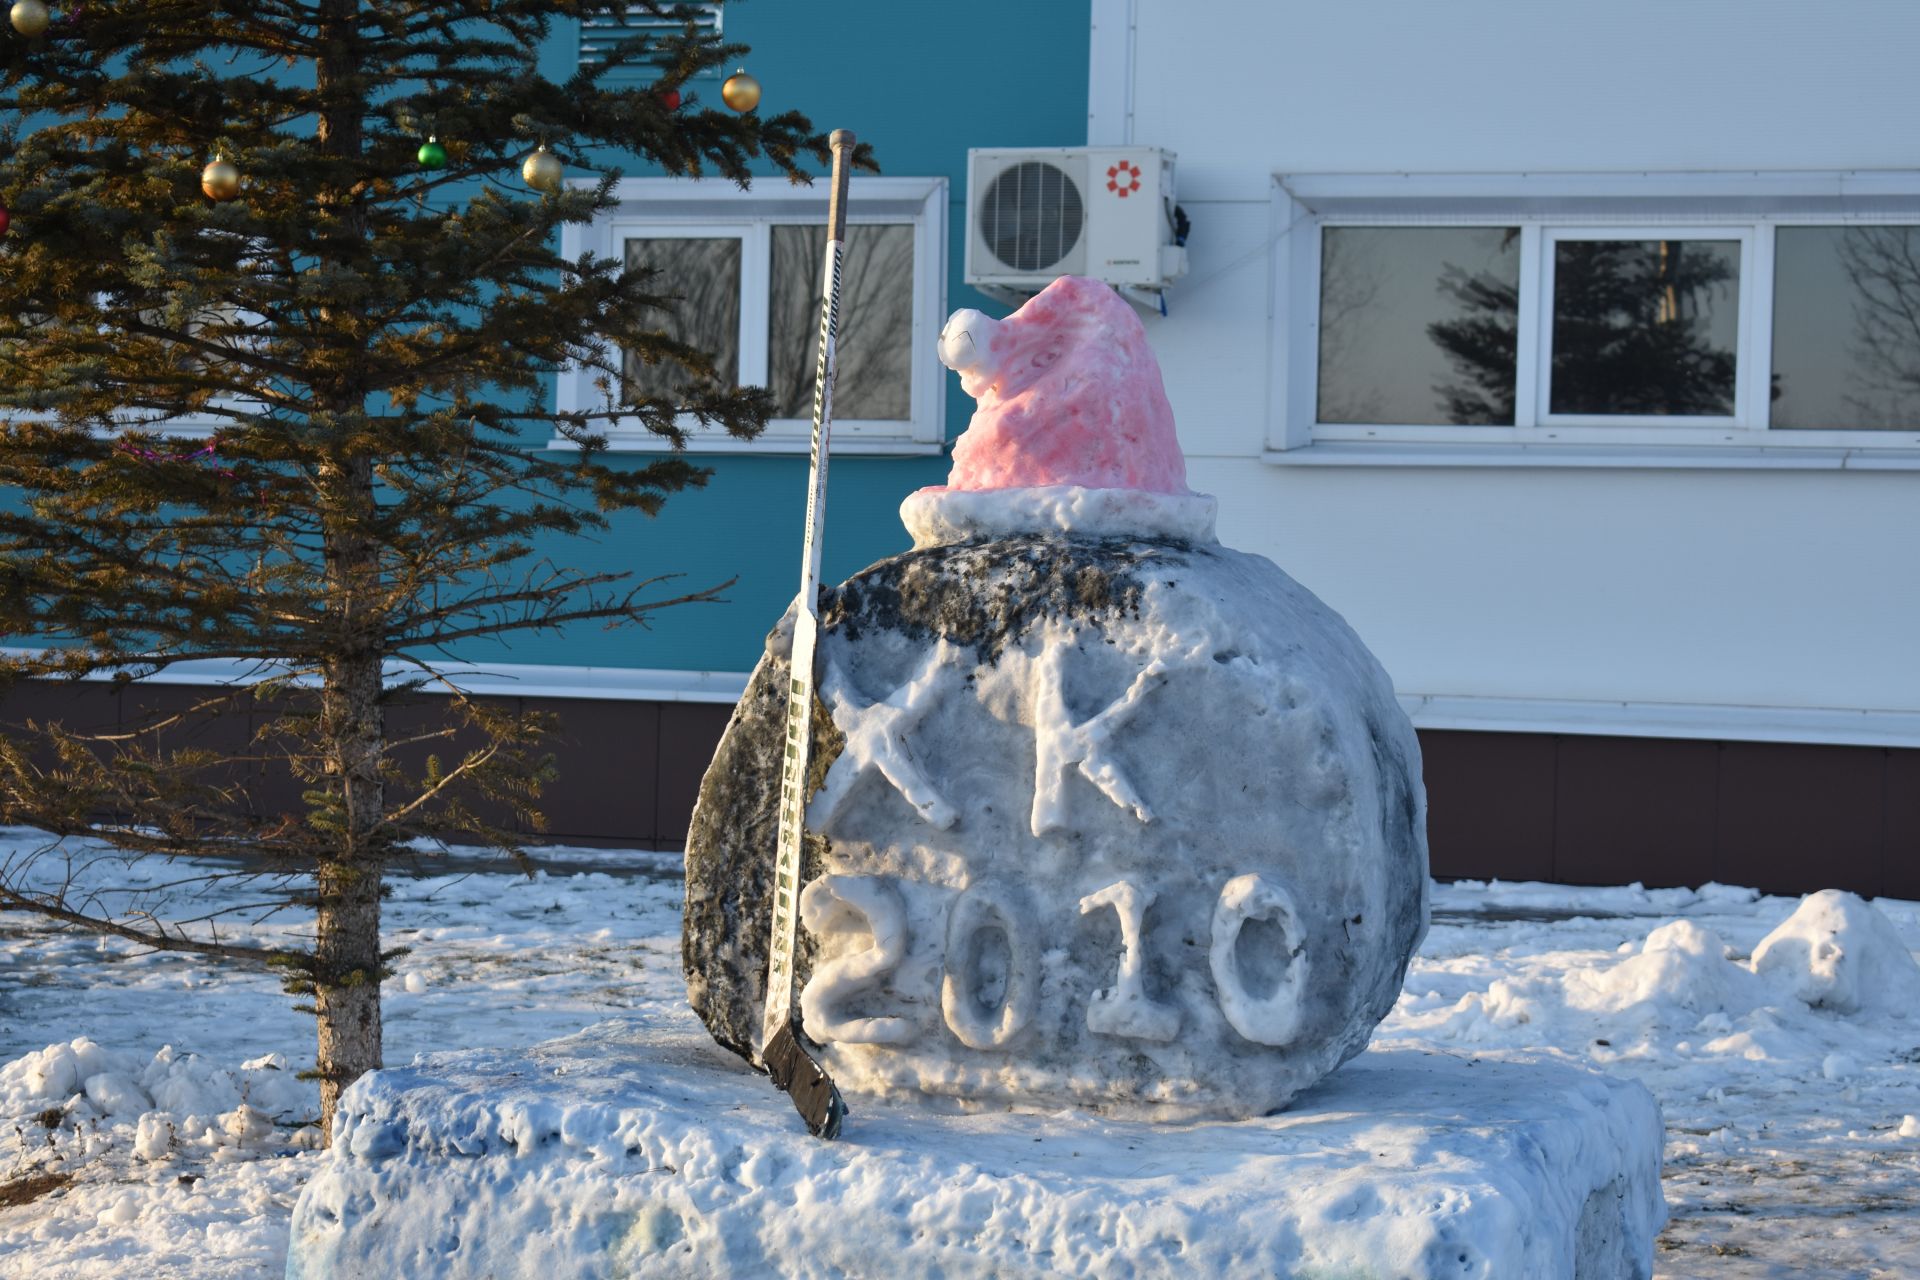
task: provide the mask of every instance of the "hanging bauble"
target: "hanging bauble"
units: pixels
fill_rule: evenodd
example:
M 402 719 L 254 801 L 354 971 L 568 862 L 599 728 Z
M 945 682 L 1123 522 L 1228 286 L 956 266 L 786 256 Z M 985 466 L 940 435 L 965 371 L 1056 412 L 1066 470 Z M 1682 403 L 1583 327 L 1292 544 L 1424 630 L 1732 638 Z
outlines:
M 543 145 L 527 158 L 523 166 L 523 178 L 529 186 L 545 192 L 556 193 L 561 190 L 564 176 L 564 164 Z
M 11 7 L 9 17 L 12 25 L 21 35 L 31 38 L 40 36 L 48 29 L 51 19 L 49 8 L 42 0 L 17 0 Z
M 5 237 L 8 232 L 10 225 L 10 214 L 8 210 L 5 206 L 0 206 L 0 238 Z
M 658 90 L 655 96 L 665 110 L 670 112 L 675 111 L 680 107 L 682 99 L 679 90 L 672 88 Z
M 722 96 L 727 106 L 739 113 L 750 112 L 756 108 L 761 98 L 761 86 L 757 80 L 742 69 L 737 69 L 735 73 L 725 81 L 722 87 Z
M 448 162 L 448 154 L 445 147 L 437 141 L 437 137 L 431 137 L 418 149 L 417 158 L 420 167 L 429 170 L 439 170 L 445 168 Z
M 234 164 L 222 157 L 210 163 L 203 170 L 201 182 L 203 192 L 210 198 L 217 201 L 231 200 L 239 194 L 241 185 L 241 173 Z

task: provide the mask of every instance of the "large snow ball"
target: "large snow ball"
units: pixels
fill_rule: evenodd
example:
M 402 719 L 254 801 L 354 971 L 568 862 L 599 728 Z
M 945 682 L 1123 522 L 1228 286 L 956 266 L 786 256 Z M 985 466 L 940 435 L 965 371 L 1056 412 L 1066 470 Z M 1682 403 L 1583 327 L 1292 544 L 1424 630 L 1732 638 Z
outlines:
M 1076 1104 L 1151 1117 L 1260 1114 L 1280 1106 L 1361 1049 L 1394 1002 L 1426 922 L 1425 804 L 1417 740 L 1379 664 L 1338 616 L 1266 559 L 1186 539 L 1018 534 L 912 550 L 823 593 L 809 834 L 802 872 L 800 969 L 804 1026 L 843 1089 L 1037 1107 Z M 760 1037 L 789 631 L 775 630 L 705 777 L 689 837 L 684 955 L 692 1005 L 718 1041 L 746 1055 Z

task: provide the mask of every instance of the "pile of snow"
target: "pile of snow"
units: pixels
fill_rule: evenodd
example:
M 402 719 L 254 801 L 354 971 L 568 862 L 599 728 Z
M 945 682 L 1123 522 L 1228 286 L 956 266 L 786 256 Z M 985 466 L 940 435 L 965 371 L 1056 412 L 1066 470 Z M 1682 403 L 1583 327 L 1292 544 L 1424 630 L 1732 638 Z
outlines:
M 1749 970 L 1728 960 L 1726 946 L 1715 933 L 1688 920 L 1675 920 L 1650 931 L 1638 951 L 1610 969 L 1575 970 L 1567 976 L 1567 1001 L 1571 1007 L 1592 1012 L 1614 1014 L 1636 1011 L 1651 1020 L 1673 1023 L 1690 1022 L 1714 1011 L 1745 1013 L 1764 1001 L 1765 991 Z
M 129 1053 L 84 1036 L 27 1053 L 0 1066 L 0 1126 L 9 1131 L 0 1142 L 0 1179 L 54 1175 L 71 1180 L 30 1203 L 0 1212 L 0 1276 L 33 1276 L 38 1280 L 83 1280 L 127 1276 L 249 1280 L 277 1275 L 284 1265 L 285 1219 L 310 1165 L 302 1159 L 271 1159 L 317 1146 L 317 1090 L 274 1052 L 235 1066 L 166 1046 L 151 1054 Z
M 314 1062 L 314 1023 L 284 993 L 276 974 L 60 928 L 18 912 L 0 912 L 0 1183 L 55 1173 L 73 1178 L 24 1205 L 0 1208 L 0 1277 L 47 1280 L 278 1280 L 284 1273 L 288 1221 L 295 1196 L 314 1168 L 318 1085 L 298 1078 Z M 618 1011 L 685 1005 L 676 934 L 681 891 L 677 856 L 625 851 L 549 849 L 531 878 L 509 863 L 460 854 L 438 875 L 394 879 L 384 912 L 391 944 L 412 948 L 399 973 L 385 985 L 387 1061 L 404 1064 L 422 1049 L 447 1045 L 528 1044 L 569 1032 Z M 226 864 L 80 859 L 75 864 L 77 891 L 106 894 L 119 884 L 146 890 L 141 907 L 189 916 L 250 899 L 242 882 L 216 879 L 199 891 L 168 891 L 167 884 Z M 312 924 L 283 913 L 263 922 L 233 921 L 230 937 L 266 947 L 301 945 Z M 42 833 L 0 827 L 0 853 L 42 843 Z
M 134 1055 L 113 1051 L 85 1037 L 27 1054 L 0 1067 L 0 1116 L 33 1117 L 50 1132 L 66 1126 L 111 1138 L 114 1129 L 129 1126 L 132 1152 L 143 1161 L 160 1161 L 181 1150 L 211 1155 L 216 1160 L 238 1158 L 267 1149 L 306 1144 L 305 1134 L 282 1134 L 281 1126 L 303 1126 L 314 1117 L 317 1099 L 312 1086 L 299 1080 L 282 1055 L 273 1052 L 230 1069 L 166 1046 L 144 1062 Z
M 1833 1015 L 1868 1013 L 1898 1017 L 1920 1016 L 1920 968 L 1892 925 L 1876 908 L 1849 892 L 1826 890 L 1809 896 L 1743 960 L 1713 931 L 1685 918 L 1654 927 L 1639 943 L 1622 944 L 1620 961 L 1568 968 L 1535 978 L 1504 977 L 1462 997 L 1441 1017 L 1424 1019 L 1422 1028 L 1473 1043 L 1562 1043 L 1573 1025 L 1599 1026 L 1604 1044 L 1661 1038 L 1662 1033 L 1692 1030 L 1721 1035 L 1706 1048 L 1735 1048 L 1747 1056 L 1793 1057 L 1808 1049 L 1779 1034 L 1783 1018 L 1803 1017 L 1814 1009 Z M 1419 1012 L 1420 997 L 1402 997 L 1401 1014 Z
M 1754 972 L 1808 1005 L 1844 1014 L 1873 1013 L 1907 1016 L 1920 1012 L 1920 968 L 1887 918 L 1854 894 L 1827 889 L 1804 898 L 1799 908 L 1757 946 L 1752 961 Z
M 1373 1047 L 1469 1050 L 1488 1059 L 1554 1053 L 1642 1082 L 1659 1098 L 1667 1131 L 1664 1178 L 1672 1219 L 1661 1235 L 1661 1275 L 1722 1275 L 1743 1280 L 1779 1275 L 1905 1275 L 1920 1252 L 1920 1218 L 1910 1212 L 1920 1181 L 1920 1048 L 1920 905 L 1828 891 L 1788 900 L 1719 884 L 1695 890 L 1463 882 L 1435 887 L 1435 924 L 1394 1012 L 1379 1028 Z

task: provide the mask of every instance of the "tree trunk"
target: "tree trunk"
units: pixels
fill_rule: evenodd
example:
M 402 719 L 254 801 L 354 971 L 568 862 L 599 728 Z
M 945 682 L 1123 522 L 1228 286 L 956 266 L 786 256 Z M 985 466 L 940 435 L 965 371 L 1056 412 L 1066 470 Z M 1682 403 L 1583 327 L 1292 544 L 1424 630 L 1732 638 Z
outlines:
M 321 1129 L 324 1142 L 331 1146 L 335 1118 L 341 1095 L 356 1078 L 382 1065 L 382 1023 L 380 993 L 380 890 L 383 872 L 379 861 L 327 862 L 320 867 L 314 1000 L 318 1024 L 317 1069 L 320 1077 Z
M 323 1134 L 329 1145 L 340 1094 L 359 1076 L 382 1065 L 380 898 L 388 851 L 383 830 L 384 788 L 381 772 L 385 748 L 382 655 L 378 645 L 380 560 L 377 546 L 359 531 L 359 520 L 375 508 L 374 477 L 365 458 L 322 467 L 321 484 L 326 497 L 328 531 L 325 547 L 329 630 L 321 704 L 321 745 L 335 805 L 328 812 L 332 848 L 317 863 L 316 944 L 313 969 Z
M 318 1029 L 317 1069 L 321 1088 L 321 1129 L 329 1146 L 340 1096 L 356 1078 L 382 1065 L 380 898 L 387 856 L 378 830 L 384 803 L 380 769 L 384 748 L 380 655 L 367 651 L 329 662 L 322 697 L 322 720 L 325 747 L 341 801 L 336 856 L 323 859 L 317 869 L 317 936 L 313 973 Z M 365 582 L 370 548 L 346 538 L 340 550 L 355 553 L 357 563 L 335 564 L 335 547 L 328 551 L 337 609 L 350 616 L 358 593 L 341 580 Z
M 381 825 L 384 803 L 381 769 L 385 744 L 382 706 L 383 662 L 379 548 L 365 531 L 378 506 L 371 461 L 342 440 L 333 461 L 322 465 L 318 475 L 325 540 L 327 627 L 321 711 L 322 751 L 338 808 L 329 814 L 333 847 L 316 868 L 318 897 L 314 981 L 323 1138 L 330 1145 L 340 1096 L 356 1078 L 382 1065 L 380 897 L 388 853 Z M 360 55 L 354 30 L 360 0 L 320 0 L 322 51 L 316 60 L 316 86 L 323 100 L 315 133 L 322 150 L 335 157 L 361 156 L 364 89 L 358 78 Z M 344 430 L 352 430 L 365 404 L 365 391 L 348 371 L 331 386 L 316 386 L 316 402 L 332 410 Z M 322 192 L 319 203 L 340 213 L 341 244 L 362 242 L 369 232 L 348 191 Z M 321 315 L 333 338 L 363 343 L 366 334 L 353 317 L 324 310 Z

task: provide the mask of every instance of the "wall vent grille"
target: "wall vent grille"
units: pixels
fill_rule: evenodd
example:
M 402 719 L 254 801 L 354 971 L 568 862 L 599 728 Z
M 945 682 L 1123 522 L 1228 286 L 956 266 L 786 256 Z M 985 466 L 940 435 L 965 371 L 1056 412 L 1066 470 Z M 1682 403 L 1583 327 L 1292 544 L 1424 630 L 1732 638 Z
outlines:
M 623 15 L 605 14 L 581 19 L 580 61 L 581 65 L 597 65 L 604 61 L 609 50 L 620 42 L 642 36 L 676 35 L 684 28 L 682 19 L 654 12 L 644 4 L 629 4 Z M 692 5 L 697 29 L 705 34 L 720 35 L 722 31 L 722 3 Z

